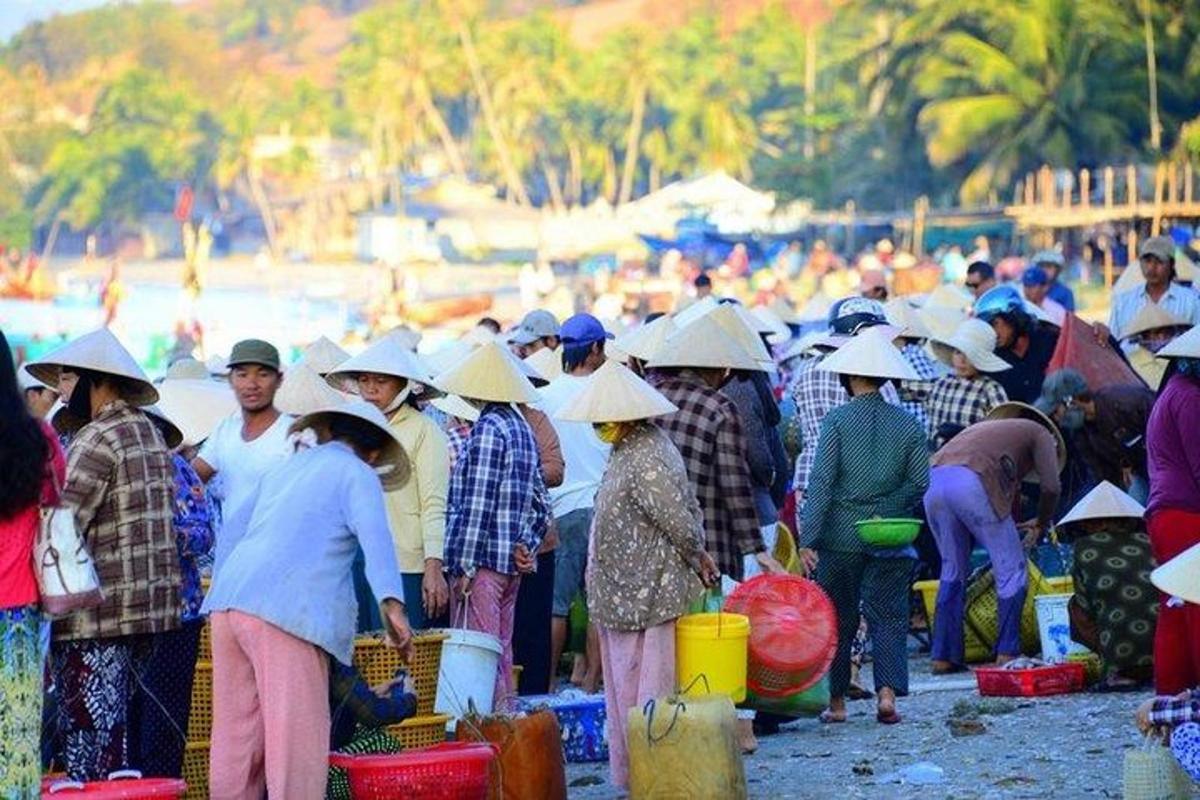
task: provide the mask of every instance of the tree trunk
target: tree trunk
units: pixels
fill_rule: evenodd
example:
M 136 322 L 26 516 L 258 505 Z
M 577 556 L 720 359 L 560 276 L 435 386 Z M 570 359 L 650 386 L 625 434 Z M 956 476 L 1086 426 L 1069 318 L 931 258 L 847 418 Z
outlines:
M 565 211 L 567 207 L 558 170 L 543 152 L 539 154 L 539 160 L 547 186 L 552 209 L 557 212 Z
M 617 174 L 615 156 L 611 149 L 605 148 L 605 162 L 603 186 L 603 195 L 609 202 L 615 205 L 617 187 Z
M 508 188 L 517 202 L 528 207 L 531 203 L 506 141 L 499 126 L 488 85 L 480 64 L 469 27 L 457 7 L 457 3 L 452 3 L 453 13 L 453 23 L 456 29 L 481 106 L 486 126 L 495 145 Z
M 816 52 L 817 42 L 816 25 L 810 23 L 805 29 L 805 66 L 804 77 L 805 95 L 803 107 L 805 122 L 804 156 L 805 160 L 810 161 L 815 157 L 815 132 L 813 126 L 813 118 L 815 114 L 816 81 L 817 71 L 817 56 Z
M 617 206 L 628 203 L 632 196 L 634 182 L 639 158 L 640 142 L 647 102 L 647 87 L 639 81 L 633 93 L 633 103 L 630 124 L 627 132 L 625 157 Z
M 569 185 L 571 200 L 574 204 L 583 205 L 583 197 L 582 154 L 578 142 L 573 140 L 568 143 L 569 177 Z
M 1144 0 L 1139 4 L 1142 12 L 1149 87 L 1149 110 L 1150 142 L 1152 149 L 1156 152 L 1161 151 L 1161 140 L 1162 126 L 1159 116 L 1157 78 L 1157 62 L 1155 48 L 1155 40 L 1149 0 Z
M 461 150 L 443 115 L 438 108 L 426 83 L 423 79 L 417 82 L 417 89 L 418 99 L 423 111 L 433 128 L 440 142 L 452 172 L 458 178 L 465 181 L 467 177 L 467 172 Z
M 274 214 L 261 182 L 256 174 L 256 169 L 250 165 L 245 171 L 245 178 L 253 201 L 260 214 L 267 239 L 268 248 L 273 260 L 278 258 L 277 230 Z

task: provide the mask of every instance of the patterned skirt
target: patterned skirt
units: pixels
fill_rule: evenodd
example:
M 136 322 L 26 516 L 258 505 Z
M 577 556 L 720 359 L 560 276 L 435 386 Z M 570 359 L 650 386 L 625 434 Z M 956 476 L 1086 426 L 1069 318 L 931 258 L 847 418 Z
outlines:
M 1100 532 L 1078 538 L 1074 546 L 1073 574 L 1077 601 L 1083 612 L 1093 623 L 1099 652 L 1106 666 L 1134 678 L 1152 667 L 1158 595 L 1149 578 L 1153 563 L 1149 538 L 1144 531 L 1129 532 Z
M 0 610 L 0 800 L 23 800 L 40 797 L 41 766 L 40 761 L 40 740 L 42 717 L 43 666 L 48 630 L 43 627 L 41 613 L 33 606 Z

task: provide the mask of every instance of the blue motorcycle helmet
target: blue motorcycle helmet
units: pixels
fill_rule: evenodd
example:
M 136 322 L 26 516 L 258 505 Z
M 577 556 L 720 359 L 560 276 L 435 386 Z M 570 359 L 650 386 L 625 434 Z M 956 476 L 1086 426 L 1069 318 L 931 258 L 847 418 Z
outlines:
M 998 316 L 1027 316 L 1024 299 L 1018 289 L 1013 286 L 1005 284 L 993 287 L 976 300 L 974 307 L 974 313 L 975 317 L 989 323 Z

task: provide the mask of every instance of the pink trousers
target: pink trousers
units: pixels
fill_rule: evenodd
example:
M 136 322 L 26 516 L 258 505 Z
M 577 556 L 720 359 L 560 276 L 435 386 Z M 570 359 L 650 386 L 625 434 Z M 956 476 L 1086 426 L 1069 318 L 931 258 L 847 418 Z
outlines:
M 496 711 L 507 711 L 511 709 L 515 695 L 512 679 L 513 655 L 512 641 L 516 603 L 520 582 L 520 575 L 508 575 L 482 568 L 477 571 L 466 593 L 462 592 L 456 580 L 452 594 L 452 624 L 495 636 L 500 642 L 502 649 L 494 695 L 494 707 Z
M 668 695 L 676 691 L 675 619 L 641 631 L 620 631 L 599 627 L 602 664 L 605 681 L 606 712 L 611 780 L 616 787 L 629 788 L 629 758 L 626 737 L 626 722 L 629 710 L 644 704 L 650 700 Z
M 255 616 L 232 610 L 211 614 L 213 662 L 213 720 L 210 759 L 210 800 L 262 800 L 265 787 L 270 797 L 292 800 L 323 800 L 327 778 L 330 725 L 328 656 L 314 645 L 293 636 Z

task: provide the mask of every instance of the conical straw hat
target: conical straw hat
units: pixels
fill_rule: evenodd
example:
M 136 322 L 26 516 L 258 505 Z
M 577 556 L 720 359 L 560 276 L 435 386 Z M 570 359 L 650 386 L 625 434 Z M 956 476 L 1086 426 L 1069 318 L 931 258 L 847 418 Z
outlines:
M 175 422 L 158 404 L 142 407 L 142 411 L 156 422 L 156 426 L 163 435 L 167 449 L 174 450 L 184 442 L 184 436 L 181 429 Z
M 448 415 L 472 423 L 478 420 L 480 413 L 478 409 L 457 395 L 446 394 L 435 398 L 430 401 L 430 405 Z
M 768 307 L 771 312 L 786 325 L 798 325 L 802 322 L 795 309 L 784 297 L 777 296 Z
M 665 397 L 630 370 L 614 361 L 608 360 L 590 376 L 584 389 L 562 408 L 556 416 L 560 419 L 569 421 L 599 423 L 604 422 L 620 422 L 647 419 L 675 412 L 679 409 Z
M 632 357 L 644 362 L 650 360 L 661 347 L 667 338 L 678 330 L 676 323 L 670 316 L 664 315 L 650 322 L 632 330 L 617 338 L 613 343 L 614 348 Z
M 329 372 L 326 377 L 336 380 L 355 379 L 360 373 L 371 373 L 386 375 L 413 382 L 432 389 L 433 379 L 430 368 L 416 353 L 404 346 L 404 339 L 393 334 L 388 334 L 374 342 L 362 352 L 346 360 Z
M 561 351 L 548 348 L 541 348 L 536 352 L 524 359 L 525 364 L 533 368 L 544 379 L 548 382 L 552 381 L 563 374 Z
M 788 327 L 771 309 L 764 306 L 756 306 L 752 310 L 735 303 L 739 314 L 750 327 L 761 335 L 765 335 L 772 344 L 777 344 L 785 342 L 791 338 L 791 331 Z
M 1047 429 L 1055 437 L 1058 466 L 1060 471 L 1065 467 L 1067 456 L 1065 441 L 1057 425 L 1046 415 L 1031 405 L 1016 401 L 1009 401 L 1000 404 L 992 409 L 984 419 L 991 420 L 1025 419 L 1037 422 Z M 1034 483 L 1038 481 L 1027 477 L 1026 482 Z
M 746 350 L 759 364 L 758 369 L 768 371 L 774 368 L 774 361 L 755 326 L 755 319 L 739 304 L 721 304 L 706 315 L 716 320 L 726 332 Z
M 896 298 L 884 304 L 885 314 L 888 324 L 901 330 L 900 336 L 917 339 L 927 339 L 932 338 L 932 333 L 915 309 L 905 298 Z
M 340 400 L 325 407 L 300 416 L 288 429 L 292 433 L 308 428 L 326 428 L 331 416 L 339 415 L 365 421 L 388 435 L 388 442 L 374 467 L 385 490 L 392 491 L 401 488 L 407 481 L 410 475 L 411 467 L 406 451 L 389 426 L 386 417 L 373 405 L 357 398 L 349 401 Z
M 996 343 L 996 333 L 988 323 L 970 317 L 961 323 L 952 335 L 944 339 L 937 338 L 931 341 L 931 349 L 935 356 L 948 365 L 952 365 L 953 352 L 956 350 L 962 353 L 979 372 L 992 373 L 1008 370 L 1012 366 L 994 354 Z
M 675 323 L 680 328 L 684 327 L 716 309 L 720 304 L 713 296 L 709 296 L 694 302 L 674 314 Z
M 817 365 L 817 369 L 840 374 L 908 381 L 920 380 L 920 376 L 905 359 L 893 343 L 892 328 L 885 326 L 888 332 L 873 327 L 862 331 L 825 358 Z
M 796 316 L 800 322 L 826 321 L 833 304 L 833 299 L 819 290 L 796 312 Z
M 964 311 L 952 308 L 937 306 L 925 306 L 917 311 L 917 316 L 925 327 L 931 334 L 931 338 L 942 339 L 950 337 L 962 321 L 968 318 Z
M 227 383 L 212 380 L 206 377 L 200 380 L 192 379 L 165 380 L 159 387 L 160 398 L 157 407 L 179 427 L 185 444 L 198 444 L 204 441 L 222 420 L 236 412 L 238 408 L 235 396 Z M 295 373 L 289 372 L 285 384 L 293 379 Z
M 1154 329 L 1178 327 L 1185 328 L 1189 327 L 1189 322 L 1173 315 L 1154 302 L 1146 302 L 1124 330 L 1120 331 L 1121 339 L 1127 339 Z
M 666 338 L 661 348 L 648 363 L 649 368 L 706 368 L 717 369 L 762 370 L 761 366 L 749 352 L 727 332 L 714 315 L 705 315 Z
M 340 403 L 347 402 L 348 396 L 334 389 L 327 380 L 306 364 L 297 362 L 288 372 L 275 397 L 275 406 L 282 412 L 296 416 L 313 413 Z
M 27 364 L 25 368 L 34 376 L 49 386 L 57 389 L 61 368 L 86 369 L 128 379 L 132 388 L 125 399 L 132 404 L 142 406 L 152 404 L 158 400 L 158 392 L 132 356 L 108 328 L 101 328 L 71 341 L 41 358 Z
M 304 363 L 322 376 L 328 375 L 344 362 L 350 359 L 350 354 L 327 337 L 323 335 L 305 347 L 298 363 Z
M 974 304 L 974 297 L 963 288 L 953 284 L 941 284 L 930 293 L 926 299 L 923 308 L 948 308 L 963 312 Z
M 477 348 L 458 364 L 436 378 L 437 388 L 449 394 L 456 394 L 464 398 L 499 403 L 532 403 L 540 399 L 518 361 L 498 342 L 492 342 Z
M 395 338 L 404 348 L 412 351 L 416 350 L 422 338 L 422 334 L 405 324 L 402 324 L 391 329 L 386 336 Z
M 1158 358 L 1200 358 L 1200 326 L 1194 326 L 1188 331 L 1170 342 L 1157 353 Z
M 434 376 L 441 374 L 456 366 L 470 354 L 480 344 L 465 337 L 449 343 L 431 353 L 424 355 L 423 359 Z
M 208 368 L 200 361 L 191 357 L 184 357 L 170 364 L 162 381 L 187 380 L 207 380 L 211 377 Z
M 1155 586 L 1167 594 L 1193 604 L 1200 604 L 1200 545 L 1195 545 L 1151 572 L 1151 579 Z
M 58 394 L 58 390 L 46 384 L 39 380 L 30 373 L 22 365 L 17 371 L 18 385 L 22 392 L 34 389 L 45 389 Z
M 1085 520 L 1124 518 L 1142 519 L 1145 513 L 1145 508 L 1126 493 L 1108 481 L 1103 481 L 1082 498 L 1057 524 L 1064 525 Z

